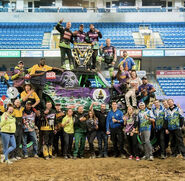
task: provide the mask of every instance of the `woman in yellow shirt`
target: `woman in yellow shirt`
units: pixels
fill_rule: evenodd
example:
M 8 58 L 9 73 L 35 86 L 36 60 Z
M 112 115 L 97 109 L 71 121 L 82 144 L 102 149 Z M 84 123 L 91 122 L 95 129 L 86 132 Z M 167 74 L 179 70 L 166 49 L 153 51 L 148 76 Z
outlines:
M 34 90 L 32 89 L 32 85 L 29 83 L 28 83 L 24 85 L 24 90 L 21 94 L 21 98 L 23 102 L 24 103 L 28 101 L 31 101 L 32 102 L 32 106 L 33 108 L 37 106 L 40 102 L 40 100 L 38 96 Z
M 1 131 L 1 135 L 3 146 L 3 155 L 1 155 L 1 163 L 5 162 L 4 161 L 8 164 L 10 164 L 12 163 L 8 158 L 9 153 L 13 151 L 16 147 L 16 143 L 14 133 L 15 135 L 16 127 L 16 123 L 15 125 L 16 120 L 12 115 L 14 110 L 13 105 L 9 104 L 7 107 L 7 111 L 2 115 L 0 125 Z
M 63 118 L 61 126 L 64 128 L 64 157 L 65 159 L 72 158 L 72 146 L 73 142 L 74 130 L 74 124 L 73 111 L 72 109 L 68 109 L 66 116 Z

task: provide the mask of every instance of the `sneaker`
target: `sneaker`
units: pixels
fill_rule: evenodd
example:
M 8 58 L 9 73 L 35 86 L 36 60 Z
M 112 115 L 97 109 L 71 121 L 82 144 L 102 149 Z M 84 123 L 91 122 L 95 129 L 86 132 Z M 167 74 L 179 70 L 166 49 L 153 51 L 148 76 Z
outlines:
M 1 162 L 2 164 L 5 160 L 5 155 L 2 154 L 1 157 Z
M 14 162 L 9 161 L 11 160 L 6 160 L 5 163 L 8 164 L 12 164 Z
M 21 160 L 23 158 L 19 157 L 16 157 L 17 160 Z
M 121 156 L 122 159 L 126 159 L 126 157 L 123 153 Z
M 95 159 L 96 157 L 95 153 L 94 155 L 93 153 L 91 156 L 92 159 Z
M 67 161 L 68 157 L 69 156 L 64 156 L 64 160 L 65 158 Z
M 74 158 L 70 155 L 66 156 L 71 159 Z
M 136 157 L 136 161 L 139 161 L 140 159 L 137 155 Z
M 185 156 L 183 156 L 183 160 L 185 160 Z
M 75 156 L 73 156 L 73 159 L 76 160 L 78 158 Z
M 150 156 L 148 160 L 150 161 L 154 161 L 154 157 L 152 156 Z
M 165 155 L 162 154 L 160 158 L 163 159 L 167 158 L 165 156 Z
M 40 157 L 36 154 L 35 153 L 34 158 L 38 158 Z
M 17 161 L 17 160 L 15 157 L 10 159 L 13 163 L 13 161 Z
M 103 156 L 104 155 L 100 154 L 96 157 L 99 158 L 103 158 Z
M 104 154 L 104 158 L 108 158 L 108 155 L 106 154 Z
M 43 159 L 48 160 L 49 160 L 49 157 L 48 156 Z
M 148 157 L 144 156 L 140 159 L 143 160 L 147 160 L 147 158 Z
M 129 160 L 132 160 L 133 158 L 132 154 L 129 158 Z
M 82 156 L 80 156 L 80 159 L 84 159 L 84 157 Z
M 25 159 L 28 158 L 28 155 L 25 155 L 24 157 Z

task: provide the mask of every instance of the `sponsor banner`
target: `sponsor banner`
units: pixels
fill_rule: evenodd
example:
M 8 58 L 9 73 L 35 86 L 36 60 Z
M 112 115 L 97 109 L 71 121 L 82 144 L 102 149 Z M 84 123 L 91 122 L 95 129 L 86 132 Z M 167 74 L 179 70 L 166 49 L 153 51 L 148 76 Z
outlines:
M 185 70 L 170 70 L 162 71 L 158 70 L 157 72 L 156 70 L 156 74 L 157 76 L 170 75 L 180 75 L 178 76 L 183 75 L 185 76 Z
M 12 50 L 7 50 L 9 51 L 5 50 L 0 50 L 0 57 L 20 57 L 20 51 L 14 50 L 16 51 Z
M 47 72 L 46 75 L 46 79 L 56 79 L 56 73 L 54 72 Z
M 165 50 L 165 56 L 185 56 L 185 50 Z
M 57 50 L 55 51 L 44 51 L 44 57 L 60 57 L 61 56 L 60 51 L 61 50 Z
M 42 57 L 43 55 L 42 51 L 21 51 L 21 57 Z
M 142 52 L 142 56 L 145 57 L 155 57 L 164 56 L 164 50 L 143 50 Z
M 140 50 L 126 50 L 128 54 L 128 56 L 133 57 L 133 58 L 136 57 L 142 57 L 142 51 Z M 120 50 L 120 56 L 123 56 L 123 51 L 125 50 Z

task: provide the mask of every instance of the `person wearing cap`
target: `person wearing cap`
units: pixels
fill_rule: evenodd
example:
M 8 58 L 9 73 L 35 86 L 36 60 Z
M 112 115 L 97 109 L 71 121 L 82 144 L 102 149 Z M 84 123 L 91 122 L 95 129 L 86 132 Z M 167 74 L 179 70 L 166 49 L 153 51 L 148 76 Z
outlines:
M 109 73 L 111 80 L 112 85 L 113 83 L 113 76 L 114 66 L 116 62 L 117 58 L 117 54 L 116 49 L 115 47 L 111 45 L 111 41 L 108 37 L 108 39 L 106 39 L 106 46 L 103 47 L 103 45 L 100 46 L 100 53 L 104 58 L 104 62 L 106 63 L 107 67 L 108 71 L 109 69 Z
M 33 108 L 37 106 L 40 102 L 40 100 L 37 94 L 32 87 L 33 86 L 29 83 L 31 82 L 27 82 L 24 86 L 24 90 L 21 94 L 21 99 L 23 102 L 24 105 L 25 103 L 25 102 L 29 100 L 30 101 L 32 102 L 32 106 Z
M 27 101 L 25 105 L 25 106 L 22 117 L 23 119 L 23 152 L 24 158 L 28 158 L 27 141 L 29 140 L 33 142 L 33 154 L 35 158 L 38 158 L 37 151 L 38 153 L 38 146 L 36 133 L 35 128 L 35 123 L 36 117 L 39 113 L 36 109 L 32 107 L 32 103 L 31 101 Z
M 73 43 L 73 34 L 70 29 L 71 27 L 71 22 L 68 22 L 67 21 L 65 29 L 61 24 L 63 23 L 63 19 L 61 19 L 56 26 L 56 31 L 57 29 L 60 33 L 60 43 L 59 45 L 61 53 L 61 67 L 64 68 L 65 64 L 65 56 L 66 54 L 69 60 L 71 70 L 72 69 L 74 69 L 73 60 L 71 49 L 71 47 L 70 43 Z
M 120 59 L 119 64 L 119 65 L 122 64 L 124 68 L 124 70 L 129 71 L 136 69 L 135 68 L 135 64 L 134 60 L 130 57 L 129 57 L 127 52 L 125 49 L 123 52 L 123 57 Z
M 74 42 L 77 43 L 84 43 L 85 41 L 86 33 L 82 30 L 84 30 L 84 26 L 82 23 L 79 27 L 79 30 L 73 32 Z
M 99 47 L 99 43 L 98 45 L 99 38 L 102 38 L 102 36 L 101 32 L 97 29 L 96 30 L 93 24 L 90 24 L 89 26 L 90 30 L 87 32 L 86 37 L 86 41 L 87 43 L 91 43 L 92 45 L 93 52 L 92 57 L 92 65 L 91 69 L 95 69 L 96 67 L 96 60 L 98 53 Z
M 57 157 L 59 154 L 59 140 L 60 138 L 61 146 L 61 154 L 63 157 L 64 149 L 64 142 L 63 127 L 60 126 L 63 118 L 64 118 L 65 114 L 61 109 L 61 105 L 59 102 L 55 104 L 55 109 L 56 111 L 55 118 L 56 123 L 55 126 L 54 139 L 53 143 L 54 149 L 54 153 Z
M 25 79 L 24 79 L 26 72 L 27 74 L 30 70 L 31 69 L 25 70 L 24 66 L 24 62 L 23 61 L 19 61 L 17 67 L 16 65 L 13 72 L 13 76 L 12 74 L 11 78 L 13 81 L 13 86 L 17 88 L 20 94 L 23 90 L 23 87 Z
M 41 58 L 39 64 L 37 64 L 32 67 L 31 66 L 31 71 L 30 73 L 31 79 L 30 81 L 33 86 L 35 91 L 42 102 L 42 98 L 44 86 L 46 82 L 46 72 L 48 71 L 55 70 L 64 72 L 62 71 L 64 70 L 59 68 L 53 67 L 46 65 L 45 58 Z
M 142 158 L 143 160 L 147 160 L 152 161 L 154 160 L 152 152 L 152 146 L 150 142 L 150 140 L 152 124 L 153 123 L 155 122 L 155 116 L 154 116 L 152 111 L 146 108 L 146 106 L 144 102 L 140 102 L 139 105 L 139 109 L 138 118 L 139 130 L 140 134 L 144 149 L 144 156 Z
M 155 94 L 154 92 L 156 91 L 152 84 L 149 84 L 146 76 L 145 75 L 142 79 L 142 85 L 140 85 L 138 89 L 137 94 L 139 94 L 138 98 L 139 100 L 139 102 L 144 102 L 148 107 L 148 105 L 150 102 L 150 98 L 155 98 Z

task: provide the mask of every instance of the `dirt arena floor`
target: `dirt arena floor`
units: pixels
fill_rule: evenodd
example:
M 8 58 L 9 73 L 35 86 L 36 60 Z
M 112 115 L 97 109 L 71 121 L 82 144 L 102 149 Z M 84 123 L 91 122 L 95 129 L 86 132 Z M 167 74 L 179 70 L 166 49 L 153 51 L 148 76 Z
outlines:
M 61 157 L 56 158 L 48 160 L 44 160 L 43 158 L 32 158 L 24 159 L 14 162 L 11 166 L 4 163 L 0 163 L 0 181 L 185 181 L 185 160 L 183 160 L 181 156 L 177 158 L 169 157 L 167 159 L 163 160 L 155 158 L 153 162 L 144 160 L 138 161 L 111 157 L 107 158 L 103 158 L 89 159 L 87 153 L 86 156 L 88 158 L 74 160 L 70 159 L 66 160 Z M 112 152 L 112 145 L 109 140 L 110 155 Z M 95 147 L 97 150 L 97 141 L 95 141 Z M 168 148 L 167 152 L 169 155 L 170 151 Z M 86 143 L 86 149 L 88 149 L 88 145 Z
M 0 180 L 3 181 L 119 181 L 123 180 L 132 181 L 146 180 L 153 181 L 185 181 L 185 161 L 180 158 L 169 158 L 163 161 L 156 159 L 152 162 L 146 161 L 141 161 L 137 162 L 133 160 L 124 159 L 118 158 L 85 159 L 69 160 L 65 160 L 61 158 L 57 158 L 45 161 L 41 158 L 38 159 L 34 158 L 27 158 L 29 159 L 21 160 L 16 162 L 12 165 L 0 164 Z

